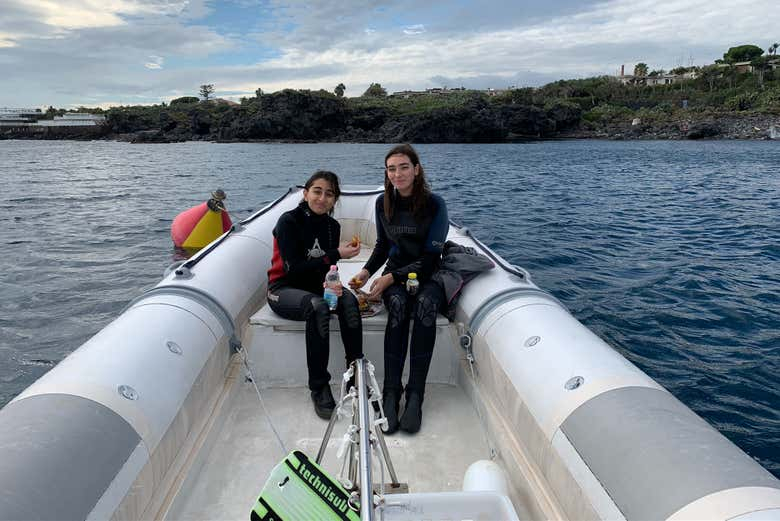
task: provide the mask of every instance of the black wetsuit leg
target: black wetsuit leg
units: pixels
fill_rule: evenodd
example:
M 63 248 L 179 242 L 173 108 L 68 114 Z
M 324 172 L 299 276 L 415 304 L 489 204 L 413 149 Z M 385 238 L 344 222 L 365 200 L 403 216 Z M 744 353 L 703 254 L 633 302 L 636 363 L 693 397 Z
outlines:
M 436 337 L 436 319 L 445 297 L 443 290 L 437 283 L 427 281 L 421 285 L 415 299 L 411 315 L 414 320 L 410 345 L 410 371 L 408 383 L 406 389 L 407 393 L 416 392 L 423 396 L 427 377 L 433 354 Z
M 328 306 L 321 296 L 304 290 L 282 286 L 268 291 L 268 303 L 272 310 L 282 318 L 299 321 L 306 321 L 306 352 L 308 372 L 308 385 L 311 390 L 318 390 L 329 383 L 331 376 L 327 370 L 329 355 L 329 332 L 330 314 Z
M 345 288 L 341 297 L 339 297 L 336 312 L 338 317 L 342 341 L 345 349 L 346 366 L 356 359 L 363 357 L 362 346 L 362 319 L 360 314 L 358 301 L 354 294 Z
M 410 299 L 403 285 L 393 284 L 383 292 L 383 300 L 388 313 L 388 319 L 385 332 L 384 345 L 384 367 L 385 371 L 384 384 L 384 392 L 390 391 L 400 395 L 402 388 L 402 374 L 408 348 L 409 334 L 409 309 Z

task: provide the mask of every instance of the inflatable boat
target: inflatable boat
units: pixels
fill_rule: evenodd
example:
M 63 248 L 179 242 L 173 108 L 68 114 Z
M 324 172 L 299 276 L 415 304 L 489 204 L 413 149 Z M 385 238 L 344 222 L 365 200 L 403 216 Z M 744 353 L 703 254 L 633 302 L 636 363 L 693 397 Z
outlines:
M 360 503 L 349 505 L 361 519 L 763 520 L 780 519 L 780 481 L 574 318 L 559 301 L 533 284 L 527 271 L 511 265 L 472 236 L 468 229 L 451 223 L 448 239 L 490 257 L 496 265 L 464 286 L 452 321 L 439 317 L 421 431 L 413 436 L 400 432 L 380 439 L 392 467 L 368 450 L 378 442 L 372 425 L 339 414 L 329 424 L 315 416 L 306 387 L 304 324 L 280 319 L 266 305 L 267 273 L 272 253 L 272 230 L 280 214 L 298 205 L 302 191 L 292 187 L 286 194 L 240 223 L 187 261 L 171 269 L 157 286 L 132 301 L 123 313 L 0 411 L 0 519 L 248 519 L 259 493 L 279 463 L 292 454 L 305 454 L 333 477 L 343 471 L 344 445 L 359 463 Z M 358 257 L 338 262 L 343 281 L 361 269 L 375 241 L 374 202 L 379 189 L 348 186 L 334 209 L 345 240 L 358 234 L 364 247 Z M 365 363 L 359 368 L 358 387 L 368 390 L 371 377 L 381 382 L 384 312 L 363 319 Z M 344 368 L 337 320 L 331 320 L 331 371 L 335 396 L 341 396 Z M 360 415 L 370 410 L 360 398 Z

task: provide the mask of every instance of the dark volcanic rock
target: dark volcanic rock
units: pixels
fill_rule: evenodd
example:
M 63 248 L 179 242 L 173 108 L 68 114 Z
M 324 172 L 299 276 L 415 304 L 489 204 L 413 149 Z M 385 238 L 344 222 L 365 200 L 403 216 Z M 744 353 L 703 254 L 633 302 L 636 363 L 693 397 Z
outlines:
M 488 142 L 503 141 L 507 135 L 507 130 L 504 120 L 497 111 L 486 108 L 474 110 L 465 107 L 456 109 L 446 108 L 438 109 L 419 115 L 406 115 L 397 120 L 386 123 L 381 130 L 387 141 L 401 141 L 422 143 L 471 142 Z
M 705 122 L 698 123 L 691 126 L 686 137 L 693 140 L 712 137 L 719 135 L 721 132 L 719 126 L 712 121 L 703 121 Z
M 217 137 L 224 140 L 239 139 L 319 140 L 332 139 L 345 129 L 346 113 L 344 100 L 335 97 L 306 91 L 285 90 L 280 92 L 262 96 L 258 101 L 256 109 L 252 112 L 237 107 L 224 114 L 223 122 L 217 133 Z
M 167 135 L 160 130 L 150 130 L 148 131 L 140 131 L 135 133 L 130 140 L 131 143 L 171 143 L 172 141 Z
M 350 127 L 364 131 L 373 131 L 378 129 L 387 121 L 390 116 L 389 111 L 383 107 L 371 107 L 358 111 L 351 111 L 348 116 L 346 124 Z
M 177 126 L 177 121 L 171 117 L 167 111 L 160 112 L 159 121 L 160 129 L 164 132 L 170 132 L 174 130 Z
M 212 116 L 205 110 L 193 110 L 190 115 L 190 125 L 192 134 L 196 136 L 205 136 L 210 133 L 212 124 Z
M 521 105 L 513 106 L 495 106 L 478 100 L 458 108 L 441 108 L 418 114 L 411 114 L 389 118 L 372 136 L 373 140 L 387 142 L 450 143 L 462 142 L 467 143 L 501 142 L 511 138 L 524 137 L 549 137 L 559 128 L 568 128 L 580 121 L 571 112 L 561 111 L 549 114 L 539 107 Z
M 582 115 L 582 110 L 580 106 L 574 103 L 559 100 L 545 107 L 545 113 L 548 119 L 554 123 L 554 131 L 561 131 L 573 128 L 579 125 Z
M 508 132 L 516 136 L 535 137 L 542 137 L 554 131 L 555 129 L 555 122 L 546 115 L 543 109 L 532 106 L 513 106 L 502 107 L 501 109 Z

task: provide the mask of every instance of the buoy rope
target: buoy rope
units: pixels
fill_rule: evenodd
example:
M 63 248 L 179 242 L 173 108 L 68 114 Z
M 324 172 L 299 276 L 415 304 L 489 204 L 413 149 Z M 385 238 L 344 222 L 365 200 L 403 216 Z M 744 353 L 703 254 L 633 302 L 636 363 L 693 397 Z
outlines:
M 288 451 L 283 441 L 272 420 L 272 418 L 266 406 L 261 393 L 257 385 L 245 348 L 239 345 L 236 349 L 241 356 L 243 364 L 247 372 L 247 379 L 251 381 L 255 390 L 269 425 L 275 436 L 285 458 L 289 452 Z

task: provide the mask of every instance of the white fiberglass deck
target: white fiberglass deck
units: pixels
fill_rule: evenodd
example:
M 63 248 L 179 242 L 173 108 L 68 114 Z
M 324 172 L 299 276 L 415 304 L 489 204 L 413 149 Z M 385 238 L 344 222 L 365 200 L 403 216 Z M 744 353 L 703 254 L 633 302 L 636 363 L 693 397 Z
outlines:
M 265 305 L 250 318 L 248 330 L 242 339 L 272 422 L 281 437 L 287 452 L 283 451 L 273 432 L 253 385 L 244 379 L 244 368 L 234 365 L 232 373 L 235 379 L 213 426 L 182 480 L 178 494 L 170 502 L 167 519 L 203 520 L 208 519 L 247 519 L 255 501 L 273 468 L 292 450 L 303 450 L 312 460 L 316 457 L 328 423 L 315 415 L 306 382 L 304 323 L 280 319 Z M 438 318 L 436 346 L 426 389 L 421 430 L 413 436 L 400 431 L 385 438 L 399 481 L 408 485 L 410 493 L 462 491 L 464 473 L 473 462 L 492 459 L 484 426 L 465 390 L 457 385 L 459 360 L 464 356 L 454 344 L 452 327 L 443 316 Z M 376 375 L 381 387 L 383 371 L 382 357 L 386 310 L 377 315 L 363 320 L 363 352 L 376 366 Z M 331 348 L 329 369 L 334 397 L 338 400 L 344 361 L 338 323 L 334 318 L 331 322 Z M 335 425 L 322 465 L 333 476 L 338 478 L 342 462 L 335 455 L 350 422 L 343 418 Z M 358 258 L 338 262 L 341 278 L 348 281 L 357 272 L 371 253 L 365 247 Z M 379 463 L 374 460 L 373 483 L 381 482 Z M 391 482 L 386 471 L 385 483 Z
M 199 470 L 195 466 L 167 518 L 196 520 L 215 519 L 246 519 L 271 470 L 285 455 L 275 437 L 253 387 L 242 379 L 233 406 L 225 416 L 221 426 L 215 425 L 214 444 Z M 471 402 L 462 389 L 454 385 L 429 384 L 423 407 L 423 422 L 421 431 L 414 435 L 401 432 L 386 437 L 389 452 L 400 482 L 408 483 L 410 492 L 436 492 L 461 490 L 464 473 L 472 462 L 491 457 L 482 425 Z M 299 448 L 312 458 L 316 456 L 328 422 L 315 416 L 307 388 L 263 388 L 262 395 L 272 420 L 288 451 Z M 324 468 L 334 476 L 338 475 L 341 463 L 336 457 L 336 450 L 348 425 L 345 419 L 336 424 L 323 462 Z M 374 483 L 380 481 L 379 468 L 374 464 Z M 334 395 L 338 398 L 338 389 L 334 387 Z

